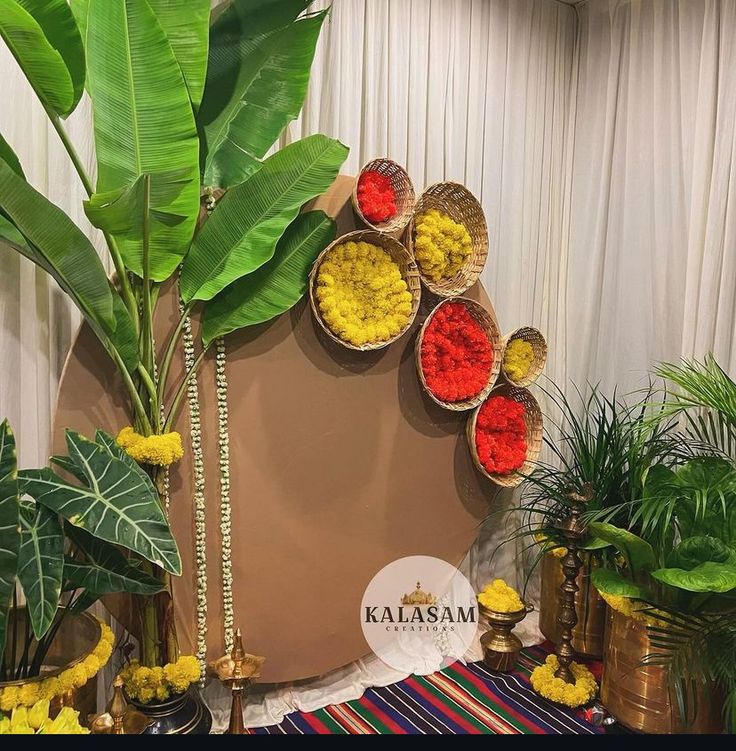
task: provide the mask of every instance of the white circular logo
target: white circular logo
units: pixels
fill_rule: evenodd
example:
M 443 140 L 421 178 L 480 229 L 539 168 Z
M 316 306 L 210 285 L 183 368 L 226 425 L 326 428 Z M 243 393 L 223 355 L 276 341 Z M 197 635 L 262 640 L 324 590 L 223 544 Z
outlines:
M 411 556 L 392 562 L 376 574 L 367 587 L 361 603 L 360 620 L 365 637 L 373 652 L 389 666 L 406 673 L 428 674 L 462 657 L 471 645 L 477 629 L 478 611 L 474 590 L 465 576 L 455 567 L 442 560 L 427 556 Z

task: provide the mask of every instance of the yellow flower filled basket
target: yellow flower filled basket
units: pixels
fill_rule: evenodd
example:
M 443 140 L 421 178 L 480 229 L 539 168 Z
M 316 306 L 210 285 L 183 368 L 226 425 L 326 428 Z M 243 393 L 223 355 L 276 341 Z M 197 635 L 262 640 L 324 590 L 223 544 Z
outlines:
M 477 281 L 485 265 L 489 245 L 486 219 L 481 205 L 468 189 L 458 183 L 450 182 L 441 182 L 428 187 L 419 198 L 414 208 L 413 215 L 404 233 L 404 242 L 413 257 L 417 258 L 416 235 L 417 223 L 426 212 L 436 211 L 463 227 L 469 236 L 469 252 L 457 270 L 450 276 L 434 279 L 419 267 L 421 279 L 427 289 L 438 296 L 447 297 L 462 295 Z
M 401 242 L 389 235 L 373 230 L 359 230 L 339 237 L 318 256 L 311 270 L 309 281 L 309 296 L 311 310 L 319 326 L 329 338 L 346 348 L 361 351 L 377 350 L 388 346 L 396 341 L 408 331 L 415 319 L 421 300 L 421 285 L 416 263 Z M 330 259 L 333 252 L 338 252 L 341 246 L 360 243 L 366 244 L 384 251 L 398 268 L 401 279 L 405 284 L 405 290 L 402 295 L 408 294 L 405 313 L 401 329 L 394 334 L 372 341 L 366 341 L 358 344 L 338 335 L 328 324 L 320 308 L 318 285 L 321 266 Z
M 361 223 L 374 230 L 389 234 L 398 234 L 405 228 L 413 213 L 414 205 L 416 199 L 414 186 L 406 170 L 396 162 L 387 158 L 377 158 L 363 165 L 355 182 L 351 198 L 354 211 Z M 374 223 L 370 222 L 361 211 L 358 199 L 358 182 L 362 174 L 369 171 L 377 172 L 390 180 L 393 189 L 395 194 L 396 214 L 387 221 Z
M 504 354 L 501 373 L 507 382 L 516 387 L 528 387 L 536 381 L 543 371 L 547 360 L 547 343 L 540 331 L 532 327 L 525 326 L 517 329 L 506 335 L 503 340 Z M 513 352 L 516 356 L 515 350 L 525 348 L 529 356 L 520 355 L 514 358 L 516 362 L 506 363 L 506 356 Z

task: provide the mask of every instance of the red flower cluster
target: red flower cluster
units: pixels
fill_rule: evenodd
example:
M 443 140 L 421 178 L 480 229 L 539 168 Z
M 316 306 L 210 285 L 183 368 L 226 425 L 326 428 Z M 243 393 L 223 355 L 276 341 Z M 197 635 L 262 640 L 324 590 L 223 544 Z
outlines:
M 370 223 L 377 223 L 386 221 L 394 217 L 397 213 L 396 202 L 396 194 L 389 178 L 374 170 L 367 170 L 359 176 L 357 191 L 358 204 L 363 215 Z
M 502 474 L 509 474 L 521 467 L 526 460 L 527 450 L 524 405 L 512 399 L 502 396 L 493 396 L 484 402 L 479 411 L 476 423 L 476 449 L 482 465 L 489 473 Z
M 456 402 L 471 398 L 480 393 L 487 384 L 493 363 L 493 351 L 489 339 L 481 326 L 471 315 L 463 303 L 447 302 L 436 311 L 424 333 L 420 356 L 421 368 L 427 386 L 438 399 L 448 402 Z

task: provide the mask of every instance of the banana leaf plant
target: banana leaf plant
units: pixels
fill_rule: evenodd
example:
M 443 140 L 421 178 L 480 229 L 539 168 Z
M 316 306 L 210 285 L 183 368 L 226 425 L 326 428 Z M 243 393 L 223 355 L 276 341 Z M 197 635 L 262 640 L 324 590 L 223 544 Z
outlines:
M 0 135 L 0 246 L 23 255 L 51 275 L 79 309 L 115 364 L 130 405 L 131 424 L 144 437 L 173 430 L 186 386 L 214 340 L 238 329 L 267 321 L 291 308 L 306 291 L 308 271 L 316 256 L 334 237 L 334 223 L 322 212 L 299 213 L 305 203 L 324 192 L 333 182 L 349 150 L 339 142 L 318 133 L 268 155 L 286 124 L 297 116 L 303 104 L 316 45 L 327 11 L 309 12 L 310 0 L 231 0 L 210 11 L 210 0 L 70 0 L 0 0 L 0 34 L 39 98 L 88 195 L 83 207 L 89 221 L 100 230 L 115 274 L 112 279 L 84 232 L 25 180 L 21 162 Z M 169 594 L 163 593 L 156 607 L 148 601 L 145 619 L 156 610 L 157 636 L 143 638 L 142 658 L 146 665 L 162 664 L 175 658 L 177 649 Z M 92 106 L 97 179 L 88 174 L 63 125 L 87 90 Z M 154 312 L 164 283 L 176 283 L 184 311 L 158 356 L 153 339 Z M 170 367 L 188 316 L 200 309 L 203 329 L 194 365 L 179 383 L 170 383 Z M 145 467 L 155 487 L 163 487 L 164 468 Z M 207 221 L 197 222 L 204 196 L 209 215 Z M 166 568 L 158 572 L 168 591 Z
M 162 590 L 164 584 L 141 565 L 143 560 L 175 575 L 182 573 L 180 556 L 149 475 L 118 446 L 112 437 L 100 430 L 92 441 L 69 429 L 66 434 L 68 455 L 53 457 L 51 461 L 77 482 L 68 481 L 50 468 L 17 471 L 15 438 L 7 420 L 0 423 L 0 682 L 38 676 L 57 631 L 67 615 L 87 608 L 103 595 L 120 592 L 150 596 Z M 20 587 L 25 597 L 26 618 L 20 619 L 17 594 Z M 140 557 L 128 558 L 119 548 Z

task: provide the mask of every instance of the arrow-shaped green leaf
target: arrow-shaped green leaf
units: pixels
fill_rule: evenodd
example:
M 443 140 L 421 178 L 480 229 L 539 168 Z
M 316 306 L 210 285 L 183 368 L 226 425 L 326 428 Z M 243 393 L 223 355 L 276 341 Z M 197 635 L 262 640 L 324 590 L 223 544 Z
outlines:
M 0 425 L 0 661 L 3 655 L 8 617 L 12 595 L 15 587 L 20 540 L 19 525 L 19 496 L 17 480 L 17 462 L 14 436 L 8 423 L 5 419 Z

